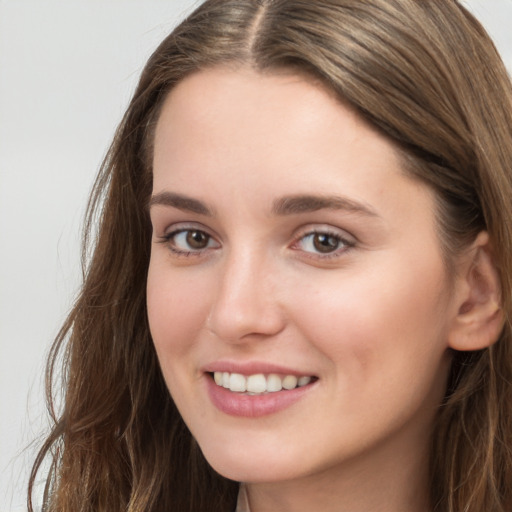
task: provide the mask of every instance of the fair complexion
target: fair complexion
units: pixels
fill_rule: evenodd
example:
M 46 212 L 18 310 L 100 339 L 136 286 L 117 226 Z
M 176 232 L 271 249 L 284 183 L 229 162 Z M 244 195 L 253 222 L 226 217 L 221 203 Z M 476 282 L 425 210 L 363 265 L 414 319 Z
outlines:
M 223 476 L 246 483 L 252 511 L 424 512 L 428 510 L 428 448 L 435 411 L 443 397 L 449 366 L 448 343 L 467 288 L 447 276 L 436 227 L 434 197 L 429 188 L 406 175 L 394 146 L 315 82 L 285 73 L 262 75 L 249 70 L 212 69 L 189 76 L 171 92 L 163 107 L 155 133 L 153 195 L 150 207 L 153 237 L 147 288 L 150 327 L 161 368 L 172 397 L 210 464 Z M 214 382 L 215 371 L 220 382 L 235 372 L 231 386 L 246 385 L 251 374 L 277 374 L 277 388 L 286 376 L 305 377 L 302 388 L 252 395 L 223 388 Z

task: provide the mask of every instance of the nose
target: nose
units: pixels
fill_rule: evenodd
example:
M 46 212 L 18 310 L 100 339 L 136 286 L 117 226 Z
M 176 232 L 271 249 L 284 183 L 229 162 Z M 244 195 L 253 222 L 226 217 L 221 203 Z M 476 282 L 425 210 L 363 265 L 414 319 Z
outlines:
M 242 343 L 251 339 L 258 339 L 270 337 L 279 333 L 285 327 L 285 317 L 283 305 L 279 299 L 279 278 L 277 269 L 271 263 L 268 258 L 249 251 L 233 254 L 224 261 L 219 272 L 219 279 L 207 321 L 208 330 L 220 339 L 233 343 Z

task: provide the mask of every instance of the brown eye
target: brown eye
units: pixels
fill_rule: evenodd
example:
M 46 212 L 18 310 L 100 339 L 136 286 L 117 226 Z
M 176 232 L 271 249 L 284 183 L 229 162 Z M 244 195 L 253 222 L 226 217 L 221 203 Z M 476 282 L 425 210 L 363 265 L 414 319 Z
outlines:
M 341 234 L 335 233 L 328 230 L 324 231 L 319 230 L 308 233 L 302 237 L 294 244 L 296 249 L 299 249 L 304 252 L 319 257 L 326 256 L 340 256 L 346 250 L 350 249 L 355 245 L 353 241 L 348 240 Z
M 313 234 L 312 244 L 315 249 L 316 250 L 321 253 L 329 253 L 335 251 L 339 247 L 341 242 L 339 238 L 328 234 L 321 233 Z
M 172 252 L 185 255 L 200 254 L 206 250 L 220 248 L 219 244 L 209 234 L 204 231 L 196 229 L 179 229 L 163 237 L 163 240 Z
M 190 249 L 199 250 L 207 248 L 211 237 L 202 231 L 194 230 L 186 230 L 186 242 Z

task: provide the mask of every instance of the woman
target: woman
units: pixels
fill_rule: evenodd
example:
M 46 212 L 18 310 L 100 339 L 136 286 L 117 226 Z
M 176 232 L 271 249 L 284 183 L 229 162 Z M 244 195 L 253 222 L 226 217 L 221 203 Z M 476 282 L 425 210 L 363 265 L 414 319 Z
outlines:
M 512 173 L 512 97 L 509 79 L 489 38 L 475 19 L 456 1 L 352 0 L 211 0 L 204 3 L 161 44 L 148 63 L 98 179 L 89 209 L 86 245 L 99 211 L 99 228 L 79 300 L 59 336 L 50 359 L 49 382 L 61 351 L 66 355 L 66 402 L 35 464 L 32 482 L 45 455 L 53 454 L 45 501 L 46 510 L 265 511 L 504 511 L 512 509 L 512 362 L 510 331 L 512 259 Z

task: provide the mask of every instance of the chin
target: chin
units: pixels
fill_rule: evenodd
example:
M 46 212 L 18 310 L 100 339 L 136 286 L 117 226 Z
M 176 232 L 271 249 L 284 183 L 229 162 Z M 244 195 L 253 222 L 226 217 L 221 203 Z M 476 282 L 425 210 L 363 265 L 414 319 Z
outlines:
M 297 475 L 286 470 L 267 464 L 262 465 L 253 463 L 248 459 L 244 461 L 225 461 L 218 463 L 214 460 L 214 464 L 210 463 L 213 469 L 222 476 L 233 481 L 249 483 L 266 483 L 284 481 L 294 479 Z
M 228 446 L 219 441 L 213 447 L 200 445 L 203 455 L 215 471 L 224 477 L 235 481 L 257 483 L 283 481 L 300 477 L 300 458 L 294 458 L 291 453 L 289 458 L 282 451 L 271 448 L 263 449 L 256 444 L 252 447 L 242 443 L 232 446 Z

